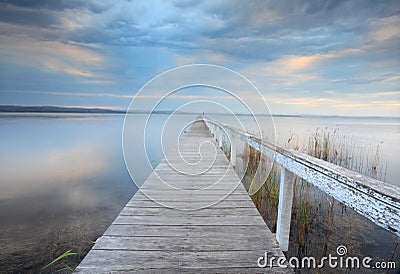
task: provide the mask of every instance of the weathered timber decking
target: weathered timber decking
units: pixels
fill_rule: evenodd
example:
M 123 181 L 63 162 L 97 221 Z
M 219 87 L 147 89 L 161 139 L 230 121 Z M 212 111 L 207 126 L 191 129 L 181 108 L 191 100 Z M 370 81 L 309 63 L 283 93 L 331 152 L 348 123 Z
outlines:
M 116 271 L 152 273 L 194 272 L 245 273 L 276 272 L 280 273 L 291 272 L 291 270 L 277 267 L 262 269 L 257 267 L 257 260 L 267 252 L 272 256 L 280 257 L 284 256 L 275 239 L 256 209 L 234 170 L 221 150 L 215 148 L 216 144 L 203 121 L 196 121 L 180 140 L 179 147 L 167 153 L 168 160 L 163 160 L 125 207 L 77 268 L 77 272 L 99 273 Z

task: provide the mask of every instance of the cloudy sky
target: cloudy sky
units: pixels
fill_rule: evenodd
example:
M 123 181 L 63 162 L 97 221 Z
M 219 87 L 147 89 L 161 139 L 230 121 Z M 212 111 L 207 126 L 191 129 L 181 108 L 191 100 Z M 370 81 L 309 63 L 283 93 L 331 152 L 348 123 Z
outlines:
M 206 63 L 225 66 L 242 74 L 255 84 L 274 113 L 295 114 L 400 115 L 400 4 L 399 0 L 389 1 L 362 0 L 356 1 L 325 0 L 307 1 L 240 1 L 224 0 L 198 1 L 188 0 L 166 1 L 106 1 L 46 0 L 42 1 L 10 0 L 0 2 L 0 104 L 100 107 L 126 109 L 132 98 L 144 84 L 159 73 L 178 66 L 196 63 Z M 196 88 L 193 92 L 203 99 L 211 98 L 214 94 Z

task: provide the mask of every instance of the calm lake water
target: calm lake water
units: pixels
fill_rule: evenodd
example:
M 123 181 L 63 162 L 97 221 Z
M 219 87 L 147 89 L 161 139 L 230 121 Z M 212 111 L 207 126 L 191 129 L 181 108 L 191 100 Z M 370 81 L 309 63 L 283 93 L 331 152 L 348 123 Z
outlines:
M 96 240 L 105 230 L 137 189 L 130 177 L 124 162 L 121 141 L 124 115 L 48 114 L 0 114 L 0 259 L 0 272 L 38 271 L 43 266 L 62 253 L 72 248 L 78 251 L 82 258 Z M 400 175 L 399 162 L 400 118 L 310 118 L 274 117 L 278 142 L 285 143 L 288 137 L 294 135 L 299 143 L 305 142 L 307 137 L 318 128 L 330 131 L 339 128 L 339 135 L 355 142 L 356 146 L 374 149 L 380 143 L 381 161 L 387 165 L 385 180 L 390 183 L 400 185 L 398 179 Z M 146 147 L 153 166 L 163 158 L 160 142 L 162 127 L 168 117 L 167 115 L 153 115 L 147 132 Z M 177 130 L 196 117 L 192 115 L 178 115 L 163 139 L 164 147 L 168 148 L 176 144 Z M 136 183 L 140 185 L 152 170 L 145 164 L 145 159 L 138 159 L 135 174 Z M 138 121 L 136 129 L 130 129 L 132 135 L 143 135 L 143 114 L 134 114 Z M 252 129 L 252 124 L 242 117 L 242 122 Z M 214 117 L 228 124 L 230 118 Z M 267 126 L 264 131 L 273 131 Z M 144 145 L 138 142 L 137 146 Z

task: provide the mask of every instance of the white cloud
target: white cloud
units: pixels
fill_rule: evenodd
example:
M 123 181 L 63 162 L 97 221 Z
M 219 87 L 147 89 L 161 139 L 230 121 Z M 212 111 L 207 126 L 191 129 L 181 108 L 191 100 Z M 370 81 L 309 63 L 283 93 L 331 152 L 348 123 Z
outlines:
M 398 16 L 394 16 L 386 17 L 381 19 L 375 20 L 371 23 L 371 27 L 372 29 L 370 33 L 369 32 L 369 37 L 374 41 L 379 42 L 377 43 L 387 40 L 395 38 L 400 38 L 400 16 L 396 15 Z
M 0 43 L 0 56 L 9 63 L 32 67 L 85 78 L 99 78 L 105 76 L 97 72 L 99 66 L 106 66 L 106 61 L 103 56 L 90 49 L 77 44 L 65 44 L 55 41 L 41 41 L 19 36 L 14 37 L 4 36 L 0 36 L 2 43 Z

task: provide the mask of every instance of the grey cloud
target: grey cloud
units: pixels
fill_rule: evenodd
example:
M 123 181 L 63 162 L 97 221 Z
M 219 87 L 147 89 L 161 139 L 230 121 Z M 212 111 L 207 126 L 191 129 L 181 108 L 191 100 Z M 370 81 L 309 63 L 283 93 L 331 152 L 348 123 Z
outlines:
M 17 7 L 9 4 L 3 4 L 0 9 L 0 21 L 5 22 L 10 24 L 27 25 L 32 26 L 48 27 L 52 25 L 60 23 L 59 19 L 55 14 L 47 12 L 42 10 L 36 9 L 29 9 Z
M 0 3 L 13 5 L 13 6 L 17 7 L 33 9 L 41 9 L 61 11 L 67 9 L 80 9 L 85 8 L 91 10 L 92 12 L 99 13 L 105 11 L 106 5 L 103 3 L 96 1 L 68 0 L 41 0 L 37 1 L 33 0 L 0 0 Z
M 179 12 L 165 21 L 159 22 L 160 25 L 173 22 L 176 27 L 173 31 L 164 34 L 163 41 L 167 48 L 172 41 L 183 40 L 196 47 L 245 58 L 272 58 L 283 53 L 290 54 L 311 54 L 349 47 L 356 47 L 364 37 L 368 29 L 368 21 L 392 14 L 394 9 L 398 8 L 399 4 L 386 2 L 385 3 L 360 1 L 324 1 L 253 1 L 249 2 L 239 1 L 227 1 L 203 2 L 199 5 L 195 3 L 197 12 L 189 16 Z M 152 40 L 159 39 L 155 35 Z M 189 3 L 184 9 L 188 9 Z M 215 24 L 209 24 L 214 20 Z M 153 35 L 150 30 L 149 35 Z
M 61 18 L 63 16 L 69 11 L 82 12 L 88 11 L 94 15 L 106 12 L 111 5 L 104 2 L 69 0 L 56 1 L 52 0 L 35 1 L 23 0 L 0 0 L 0 21 L 5 23 L 32 26 L 39 26 L 43 28 L 48 28 L 50 29 L 63 26 Z M 60 37 L 64 34 L 60 33 Z
M 15 24 L 37 25 L 57 29 L 52 32 L 43 32 L 43 37 L 37 39 L 52 39 L 56 40 L 122 46 L 135 46 L 161 47 L 185 50 L 197 49 L 220 53 L 241 58 L 261 58 L 265 60 L 271 60 L 282 54 L 300 54 L 304 55 L 325 52 L 336 49 L 356 47 L 363 41 L 368 30 L 368 23 L 372 20 L 390 15 L 399 10 L 400 6 L 397 1 L 380 2 L 376 1 L 340 1 L 336 0 L 298 1 L 283 0 L 279 1 L 237 1 L 232 0 L 206 1 L 178 0 L 165 4 L 166 8 L 158 13 L 152 13 L 153 6 L 147 6 L 140 2 L 131 1 L 128 9 L 115 9 L 107 2 L 66 0 L 62 1 L 25 1 L 2 1 L 10 3 L 0 8 L 0 20 Z M 65 14 L 70 8 L 81 12 L 85 10 L 94 18 L 75 30 L 64 30 L 59 18 L 60 14 Z M 113 2 L 117 6 L 127 2 Z

